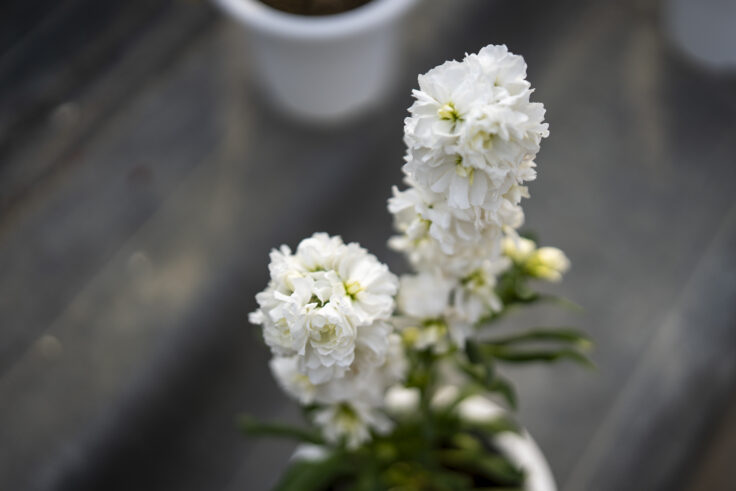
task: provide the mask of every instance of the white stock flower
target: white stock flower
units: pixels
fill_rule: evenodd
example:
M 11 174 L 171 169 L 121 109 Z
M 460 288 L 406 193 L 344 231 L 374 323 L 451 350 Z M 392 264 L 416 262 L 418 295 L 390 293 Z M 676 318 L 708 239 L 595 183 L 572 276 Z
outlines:
M 372 333 L 373 341 L 359 342 L 356 351 L 356 360 L 343 377 L 332 379 L 322 384 L 317 385 L 315 389 L 315 401 L 322 403 L 335 403 L 343 401 L 361 401 L 374 405 L 380 405 L 383 399 L 385 391 L 388 387 L 403 380 L 407 369 L 407 365 L 400 337 L 380 328 Z
M 484 260 L 496 258 L 500 251 L 500 241 L 502 237 L 502 229 L 494 226 L 490 226 L 481 231 L 476 241 L 462 244 L 462 246 L 457 246 L 453 254 L 444 253 L 439 243 L 430 237 L 415 239 L 406 234 L 389 238 L 389 245 L 392 249 L 404 253 L 411 264 L 418 271 L 442 274 L 447 277 L 460 279 L 467 276 L 480 267 Z
M 313 383 L 300 369 L 297 357 L 274 357 L 270 363 L 273 374 L 281 388 L 289 395 L 303 404 L 317 403 L 322 404 L 337 404 L 341 402 L 357 401 L 377 407 L 381 405 L 387 388 L 404 380 L 407 369 L 407 362 L 400 337 L 392 332 L 392 326 L 382 322 L 361 329 L 361 336 L 356 340 L 355 360 L 342 377 L 331 379 L 322 383 Z
M 453 302 L 455 309 L 460 317 L 471 323 L 477 322 L 484 316 L 492 312 L 501 311 L 502 304 L 495 292 L 497 276 L 510 267 L 511 262 L 508 258 L 500 257 L 494 260 L 484 260 L 477 269 L 461 280 L 453 292 Z
M 269 266 L 271 280 L 267 289 L 255 296 L 260 308 L 250 315 L 250 322 L 263 325 L 264 339 L 276 356 L 296 356 L 299 370 L 308 376 L 312 383 L 317 384 L 341 377 L 350 369 L 355 358 L 356 341 L 360 336 L 360 331 L 376 321 L 386 319 L 391 315 L 394 305 L 393 297 L 397 290 L 398 280 L 375 257 L 356 244 L 344 244 L 340 238 L 317 233 L 301 242 L 293 255 L 287 246 L 272 252 Z
M 417 349 L 422 350 L 431 347 L 440 353 L 449 348 L 448 335 L 455 339 L 450 329 L 450 324 L 446 321 L 452 313 L 450 303 L 450 294 L 456 282 L 436 273 L 422 272 L 416 275 L 405 275 L 400 278 L 400 285 L 397 297 L 398 310 L 401 315 L 394 318 L 394 323 L 401 332 L 405 342 Z
M 350 401 L 327 406 L 315 411 L 313 415 L 313 420 L 315 424 L 321 427 L 323 435 L 328 442 L 333 443 L 344 442 L 347 448 L 354 449 L 370 439 L 370 429 L 380 433 L 387 433 L 392 427 L 392 422 L 378 409 L 360 401 Z
M 475 332 L 475 325 L 467 319 L 459 315 L 455 309 L 445 318 L 449 336 L 453 344 L 458 347 L 464 348 L 465 342 L 468 338 L 472 337 Z
M 507 194 L 516 186 L 535 178 L 533 158 L 539 150 L 539 143 L 548 133 L 542 104 L 530 102 L 531 88 L 526 78 L 526 66 L 522 57 L 509 53 L 505 46 L 487 46 L 476 54 L 467 55 L 462 62 L 453 61 L 447 62 L 418 77 L 419 89 L 412 92 L 416 100 L 409 110 L 411 115 L 405 121 L 405 141 L 408 148 L 404 170 L 418 184 L 433 192 L 444 194 L 450 207 L 461 209 L 479 207 L 489 212 L 491 218 L 498 219 L 498 210 L 506 200 L 513 205 L 518 204 L 517 194 Z M 499 225 L 509 225 L 500 221 Z
M 449 207 L 445 199 L 442 195 L 414 186 L 403 191 L 393 188 L 393 197 L 389 199 L 388 210 L 395 215 L 395 227 L 413 241 L 429 240 L 434 239 L 439 245 L 442 251 L 447 254 L 453 254 L 458 243 L 467 243 L 476 241 L 479 237 L 477 219 L 472 210 L 455 210 Z
M 296 399 L 303 405 L 310 404 L 314 402 L 317 391 L 317 386 L 310 381 L 308 377 L 301 372 L 298 367 L 298 360 L 296 356 L 290 357 L 275 357 L 270 361 L 269 365 L 274 376 L 282 390 L 292 397 Z
M 419 319 L 436 319 L 441 317 L 445 314 L 449 304 L 450 294 L 456 282 L 439 275 L 425 272 L 414 275 L 404 275 L 399 278 L 399 291 L 397 297 L 397 303 L 399 311 L 404 314 Z

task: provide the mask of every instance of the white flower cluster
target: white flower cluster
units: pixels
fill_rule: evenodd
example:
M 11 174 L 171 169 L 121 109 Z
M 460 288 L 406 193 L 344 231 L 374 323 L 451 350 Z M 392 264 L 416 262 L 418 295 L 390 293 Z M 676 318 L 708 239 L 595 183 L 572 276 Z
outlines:
M 325 427 L 325 436 L 333 441 L 345 438 L 349 445 L 356 446 L 368 436 L 368 425 L 378 430 L 386 429 L 386 422 L 375 409 L 382 404 L 385 389 L 403 377 L 405 363 L 400 339 L 388 322 L 394 310 L 394 298 L 398 285 L 396 277 L 372 255 L 355 243 L 345 244 L 340 238 L 317 233 L 301 242 L 294 253 L 286 246 L 272 252 L 269 267 L 271 279 L 267 288 L 255 297 L 260 307 L 250 315 L 250 322 L 263 326 L 264 339 L 274 354 L 270 368 L 283 389 L 304 404 L 319 403 L 327 406 L 315 414 L 315 422 Z
M 526 190 L 520 185 L 535 178 L 534 160 L 542 138 L 548 135 L 547 124 L 543 122 L 545 111 L 542 104 L 530 102 L 531 87 L 526 78 L 526 65 L 522 57 L 509 53 L 505 46 L 487 46 L 475 54 L 467 55 L 462 62 L 449 61 L 418 77 L 420 89 L 412 92 L 416 100 L 410 109 L 411 116 L 405 120 L 405 139 L 408 149 L 404 170 L 416 183 L 433 192 L 443 194 L 450 208 L 458 210 L 472 210 L 471 214 L 481 226 L 485 224 L 506 225 Z
M 413 91 L 415 101 L 405 122 L 406 163 L 403 168 L 408 189 L 400 191 L 395 187 L 388 206 L 400 235 L 389 240 L 392 247 L 405 253 L 420 275 L 402 279 L 398 306 L 404 317 L 404 327 L 419 346 L 435 343 L 445 331 L 452 341 L 461 345 L 475 323 L 490 311 L 498 310 L 502 307 L 494 292 L 497 276 L 511 265 L 511 261 L 502 255 L 501 241 L 510 234 L 523 223 L 523 212 L 519 203 L 529 193 L 523 183 L 536 177 L 534 160 L 542 138 L 548 135 L 543 104 L 530 102 L 531 87 L 526 78 L 526 65 L 522 57 L 510 53 L 505 46 L 487 46 L 475 54 L 466 55 L 462 62 L 449 61 L 419 76 L 419 90 Z
M 526 65 L 521 57 L 509 53 L 505 46 L 489 46 L 459 62 L 450 61 L 419 77 L 420 90 L 412 92 L 416 99 L 405 122 L 406 162 L 403 168 L 407 190 L 394 189 L 388 206 L 400 234 L 389 241 L 392 247 L 406 254 L 418 273 L 397 279 L 386 266 L 358 245 L 319 232 L 301 242 L 294 253 L 286 246 L 271 252 L 269 268 L 271 278 L 268 287 L 256 296 L 259 308 L 249 316 L 252 323 L 262 325 L 264 338 L 272 353 L 271 370 L 284 391 L 305 405 L 317 405 L 311 416 L 329 442 L 343 442 L 352 449 L 370 438 L 370 432 L 387 431 L 391 425 L 386 413 L 399 417 L 411 411 L 419 397 L 417 389 L 400 386 L 407 370 L 405 347 L 442 352 L 456 346 L 462 347 L 481 318 L 503 307 L 495 292 L 497 277 L 513 265 L 531 276 L 554 281 L 569 267 L 566 256 L 555 248 L 540 248 L 515 234 L 524 219 L 519 200 L 529 195 L 524 183 L 535 178 L 534 161 L 541 139 L 548 134 L 542 104 L 530 102 L 531 88 L 526 79 Z

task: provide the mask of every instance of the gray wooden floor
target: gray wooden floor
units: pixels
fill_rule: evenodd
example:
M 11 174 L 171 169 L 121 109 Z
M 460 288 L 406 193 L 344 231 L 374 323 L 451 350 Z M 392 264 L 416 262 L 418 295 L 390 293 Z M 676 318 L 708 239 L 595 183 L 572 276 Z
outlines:
M 513 370 L 522 401 L 520 416 L 545 451 L 563 491 L 736 489 L 722 474 L 733 460 L 736 361 L 736 77 L 706 70 L 681 55 L 669 42 L 657 1 L 541 2 L 501 0 L 426 1 L 409 23 L 403 72 L 390 97 L 359 120 L 334 128 L 305 127 L 281 116 L 262 100 L 240 31 L 203 2 L 135 0 L 116 6 L 89 0 L 56 2 L 10 2 L 12 28 L 0 30 L 0 489 L 267 489 L 286 463 L 291 447 L 279 442 L 245 441 L 233 430 L 234 415 L 243 410 L 264 417 L 298 418 L 296 409 L 275 386 L 266 367 L 268 355 L 246 317 L 265 282 L 268 249 L 322 230 L 362 243 L 398 272 L 406 265 L 385 247 L 392 228 L 384 201 L 400 179 L 402 123 L 417 73 L 493 42 L 526 56 L 536 98 L 546 104 L 551 133 L 538 157 L 539 173 L 526 206 L 528 224 L 548 243 L 565 249 L 574 266 L 559 290 L 586 308 L 581 315 L 541 309 L 508 320 L 518 326 L 573 323 L 587 329 L 596 340 L 597 373 L 565 365 Z

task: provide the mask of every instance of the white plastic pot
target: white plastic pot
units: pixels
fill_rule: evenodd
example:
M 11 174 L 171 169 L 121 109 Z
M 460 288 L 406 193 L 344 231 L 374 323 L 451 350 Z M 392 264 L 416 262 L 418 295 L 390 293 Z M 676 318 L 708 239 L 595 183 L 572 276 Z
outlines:
M 521 436 L 513 433 L 504 433 L 498 436 L 495 443 L 505 452 L 514 463 L 526 471 L 526 476 L 525 491 L 555 491 L 557 490 L 553 476 L 546 460 L 540 449 L 532 438 L 528 433 L 524 432 Z
M 392 81 L 399 60 L 401 23 L 405 14 L 417 0 L 373 0 L 362 6 L 339 14 L 323 16 L 303 16 L 286 13 L 270 7 L 257 0 L 213 0 L 246 29 L 248 47 L 254 59 L 254 68 L 263 87 L 282 108 L 298 117 L 314 120 L 333 120 L 345 118 L 359 112 L 381 98 Z

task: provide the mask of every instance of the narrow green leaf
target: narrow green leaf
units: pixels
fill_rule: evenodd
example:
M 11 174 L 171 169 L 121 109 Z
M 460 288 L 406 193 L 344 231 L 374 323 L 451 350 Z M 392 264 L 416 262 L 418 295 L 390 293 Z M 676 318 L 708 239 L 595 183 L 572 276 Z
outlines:
M 485 348 L 489 350 L 490 354 L 497 359 L 507 362 L 512 363 L 541 362 L 555 362 L 561 360 L 568 360 L 573 361 L 590 368 L 595 368 L 593 362 L 585 355 L 574 349 L 562 349 L 550 351 L 548 350 L 516 350 L 508 349 L 502 346 L 486 345 Z
M 516 410 L 518 406 L 518 401 L 515 389 L 511 382 L 504 378 L 499 376 L 496 376 L 488 388 L 492 392 L 500 394 L 507 402 L 512 410 Z
M 471 363 L 476 364 L 483 363 L 487 358 L 476 342 L 473 340 L 468 339 L 465 345 L 465 349 L 468 359 Z
M 589 337 L 584 333 L 573 328 L 563 327 L 558 328 L 538 328 L 522 333 L 493 339 L 487 342 L 487 344 L 500 345 L 508 345 L 517 343 L 541 341 L 549 341 L 575 344 L 578 348 L 586 350 L 592 348 L 592 343 Z M 476 345 L 475 350 L 481 350 Z
M 487 390 L 491 390 L 495 379 L 495 371 L 493 367 L 493 363 L 491 359 L 485 364 L 458 363 L 460 368 L 474 383 Z M 477 390 L 473 391 L 465 391 L 461 393 L 457 402 L 470 395 L 477 392 Z
M 505 457 L 499 454 L 494 454 L 486 452 L 477 452 L 458 449 L 443 449 L 438 451 L 438 457 L 443 464 L 452 468 L 462 469 L 478 473 L 493 480 L 505 485 L 516 485 L 523 484 L 524 474 Z

